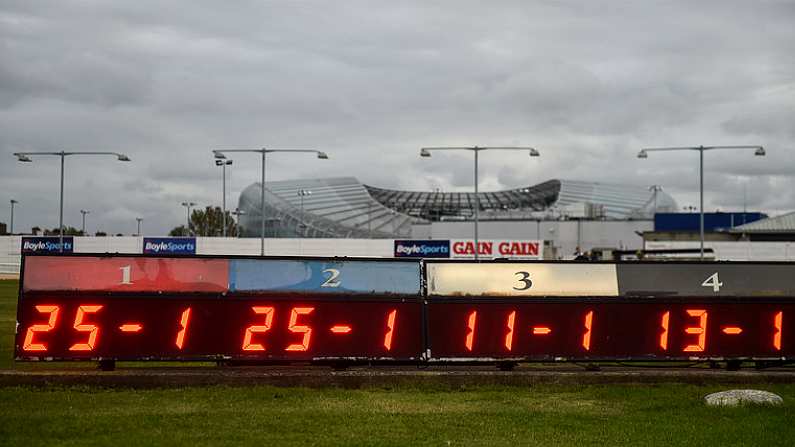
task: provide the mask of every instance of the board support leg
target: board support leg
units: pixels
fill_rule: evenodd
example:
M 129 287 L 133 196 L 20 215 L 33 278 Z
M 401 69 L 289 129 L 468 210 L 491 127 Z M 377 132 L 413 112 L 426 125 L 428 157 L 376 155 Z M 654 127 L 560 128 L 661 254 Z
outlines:
M 518 364 L 517 362 L 500 362 L 497 364 L 497 368 L 501 371 L 513 371 Z
M 114 371 L 116 367 L 116 363 L 115 360 L 99 360 L 98 363 L 97 368 L 102 371 Z
M 333 371 L 344 371 L 348 369 L 350 365 L 348 362 L 334 362 L 330 365 Z
M 739 371 L 741 367 L 742 361 L 740 360 L 730 360 L 726 362 L 726 370 L 729 371 Z
M 589 363 L 585 365 L 585 370 L 588 371 L 601 371 L 601 366 L 595 363 Z

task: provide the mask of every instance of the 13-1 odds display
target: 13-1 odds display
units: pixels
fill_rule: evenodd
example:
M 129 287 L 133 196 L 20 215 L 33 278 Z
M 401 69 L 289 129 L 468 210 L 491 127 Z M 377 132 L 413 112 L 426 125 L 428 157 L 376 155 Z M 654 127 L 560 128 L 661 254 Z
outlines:
M 795 277 L 791 263 L 641 263 L 485 262 L 303 258 L 259 258 L 37 255 L 24 257 L 18 309 L 15 355 L 18 360 L 74 360 L 227 359 L 269 361 L 371 361 L 392 362 L 562 360 L 776 359 L 792 360 L 795 350 Z

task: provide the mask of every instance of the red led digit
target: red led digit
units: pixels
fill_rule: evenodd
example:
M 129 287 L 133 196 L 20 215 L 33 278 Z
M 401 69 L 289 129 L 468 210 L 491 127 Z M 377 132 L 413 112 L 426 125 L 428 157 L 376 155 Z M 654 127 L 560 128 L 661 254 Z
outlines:
M 301 343 L 291 344 L 286 348 L 286 351 L 307 351 L 309 347 L 312 329 L 309 326 L 297 324 L 298 316 L 309 314 L 315 309 L 312 307 L 297 307 L 292 309 L 288 328 L 291 332 L 303 334 Z
M 465 341 L 465 346 L 467 350 L 472 351 L 473 347 L 474 338 L 476 321 L 477 315 L 477 311 L 472 311 L 468 317 L 467 328 L 468 330 Z
M 697 344 L 691 344 L 686 346 L 683 351 L 686 352 L 700 352 L 704 351 L 706 344 L 706 335 L 708 312 L 702 309 L 688 309 L 686 311 L 689 316 L 694 317 L 699 317 L 699 323 L 697 327 L 685 327 L 685 333 L 693 335 L 698 335 Z
M 180 329 L 177 334 L 175 342 L 176 346 L 180 349 L 182 349 L 184 344 L 187 329 L 190 317 L 191 312 L 191 308 L 187 308 L 181 315 L 180 324 Z
M 132 333 L 138 332 L 142 330 L 142 325 L 137 323 L 127 323 L 119 327 L 120 331 L 125 332 L 134 332 Z
M 514 330 L 514 325 L 515 321 L 516 311 L 512 311 L 508 316 L 506 325 L 508 330 L 505 339 L 505 346 L 508 351 L 512 351 L 512 346 Z
M 659 345 L 663 350 L 667 350 L 668 345 L 669 323 L 670 312 L 666 310 L 666 312 L 662 314 L 661 321 L 662 332 L 659 338 Z
M 77 343 L 71 346 L 68 350 L 75 351 L 90 351 L 94 349 L 95 343 L 98 336 L 99 329 L 97 325 L 91 324 L 82 324 L 86 313 L 97 313 L 104 306 L 98 305 L 82 305 L 77 309 L 74 325 L 75 330 L 79 332 L 89 332 L 88 338 L 85 343 Z
M 542 327 L 533 327 L 532 330 L 533 335 L 546 335 L 552 332 L 550 328 L 541 326 Z
M 383 344 L 386 350 L 389 351 L 391 350 L 393 336 L 396 317 L 397 309 L 390 311 L 387 318 L 387 331 L 385 335 Z
M 265 307 L 253 306 L 252 309 L 256 314 L 265 314 L 265 320 L 263 325 L 253 325 L 246 328 L 243 342 L 242 349 L 246 351 L 265 351 L 265 348 L 262 344 L 252 343 L 253 333 L 264 333 L 271 329 L 274 315 L 274 307 Z
M 47 351 L 47 346 L 42 343 L 34 343 L 33 339 L 35 332 L 47 332 L 53 329 L 56 325 L 59 312 L 59 306 L 51 305 L 36 305 L 35 307 L 38 312 L 41 313 L 49 314 L 49 316 L 47 324 L 36 324 L 28 328 L 23 344 L 23 350 L 28 351 Z
M 351 326 L 347 325 L 336 325 L 332 327 L 331 327 L 330 331 L 335 334 L 346 334 L 351 332 L 352 330 Z
M 776 350 L 781 350 L 782 329 L 783 311 L 779 311 L 774 318 L 774 325 L 775 331 L 773 339 L 773 345 Z
M 742 333 L 742 329 L 739 327 L 724 327 L 722 330 L 723 333 L 729 335 L 737 335 Z
M 590 350 L 591 335 L 593 318 L 593 311 L 589 311 L 585 316 L 584 320 L 584 324 L 585 332 L 582 339 L 582 345 L 585 350 Z

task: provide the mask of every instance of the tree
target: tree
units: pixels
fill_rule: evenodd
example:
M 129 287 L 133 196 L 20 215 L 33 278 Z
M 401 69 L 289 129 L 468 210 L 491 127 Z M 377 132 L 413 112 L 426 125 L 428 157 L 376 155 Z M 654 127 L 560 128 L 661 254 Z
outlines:
M 169 236 L 185 236 L 189 235 L 217 237 L 223 235 L 223 218 L 224 214 L 220 207 L 211 207 L 207 206 L 204 210 L 200 209 L 193 210 L 190 217 L 189 227 L 187 232 L 184 224 L 174 228 L 169 232 Z M 230 212 L 226 211 L 226 218 L 227 236 L 231 236 L 237 234 L 237 226 Z
M 70 226 L 65 226 L 63 232 L 64 236 L 82 236 L 83 232 L 82 231 Z M 42 233 L 46 236 L 59 236 L 60 234 L 57 227 L 52 229 L 53 230 L 44 229 Z
M 181 236 L 185 236 L 187 232 L 184 225 L 181 225 L 174 228 L 169 232 L 169 236 L 177 237 Z

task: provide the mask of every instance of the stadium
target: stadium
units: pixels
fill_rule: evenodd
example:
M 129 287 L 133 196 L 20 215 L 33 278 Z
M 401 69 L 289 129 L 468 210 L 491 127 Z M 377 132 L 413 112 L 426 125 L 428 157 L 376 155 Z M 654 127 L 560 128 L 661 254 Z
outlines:
M 589 249 L 596 246 L 612 246 L 624 248 L 639 248 L 642 242 L 637 232 L 652 230 L 654 212 L 672 212 L 677 210 L 677 203 L 671 196 L 655 187 L 552 179 L 539 184 L 492 192 L 480 192 L 476 198 L 475 193 L 434 191 L 428 192 L 394 190 L 364 184 L 353 177 L 290 180 L 266 183 L 266 238 L 335 238 L 392 239 L 471 238 L 475 206 L 479 201 L 480 238 L 516 238 L 546 240 L 563 252 L 569 252 L 578 248 Z M 244 189 L 239 199 L 241 237 L 259 237 L 261 232 L 260 183 L 254 183 Z
M 436 222 L 457 222 L 473 220 L 476 201 L 475 193 L 459 192 L 422 192 L 387 189 L 363 184 L 353 177 L 280 181 L 266 183 L 266 237 L 378 238 L 407 238 L 415 236 L 413 227 Z M 665 192 L 639 186 L 565 180 L 550 180 L 536 185 L 500 191 L 479 193 L 479 220 L 485 223 L 491 221 L 516 221 L 563 220 L 577 218 L 599 220 L 652 220 L 654 212 L 674 212 L 678 208 L 675 200 Z M 242 192 L 239 200 L 241 235 L 245 237 L 259 237 L 261 223 L 260 200 L 260 183 L 253 183 Z

